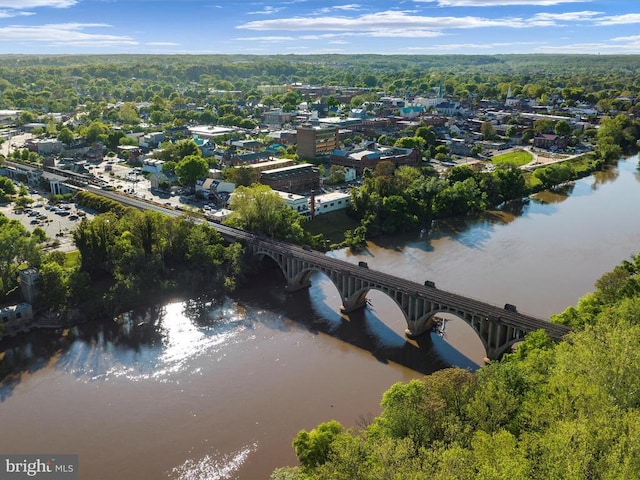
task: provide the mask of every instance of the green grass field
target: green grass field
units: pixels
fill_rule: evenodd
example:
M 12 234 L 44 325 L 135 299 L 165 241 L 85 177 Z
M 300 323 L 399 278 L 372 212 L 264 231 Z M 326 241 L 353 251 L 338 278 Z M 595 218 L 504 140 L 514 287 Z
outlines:
M 493 156 L 490 162 L 495 165 L 510 164 L 517 166 L 521 166 L 526 164 L 532 161 L 533 157 L 531 153 L 524 151 L 521 150 Z
M 344 239 L 344 232 L 349 229 L 353 229 L 359 225 L 357 221 L 347 215 L 345 210 L 340 210 L 317 216 L 314 220 L 305 223 L 305 230 L 314 235 L 322 233 L 329 243 L 341 243 Z
M 79 254 L 81 253 L 77 250 L 73 250 L 69 252 L 66 252 L 64 268 L 71 268 L 77 265 L 80 260 Z

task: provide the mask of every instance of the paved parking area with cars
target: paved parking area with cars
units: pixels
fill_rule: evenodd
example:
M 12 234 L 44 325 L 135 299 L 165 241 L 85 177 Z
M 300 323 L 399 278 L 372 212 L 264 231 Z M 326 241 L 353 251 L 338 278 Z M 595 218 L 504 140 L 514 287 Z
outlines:
M 93 218 L 93 214 L 84 210 L 73 203 L 59 203 L 55 205 L 49 203 L 46 197 L 36 193 L 29 196 L 35 201 L 29 206 L 23 209 L 17 208 L 14 203 L 0 206 L 0 212 L 11 219 L 15 219 L 21 222 L 27 230 L 32 231 L 37 227 L 42 228 L 49 239 L 49 243 L 53 242 L 57 244 L 56 249 L 68 251 L 75 249 L 71 233 L 82 217 Z

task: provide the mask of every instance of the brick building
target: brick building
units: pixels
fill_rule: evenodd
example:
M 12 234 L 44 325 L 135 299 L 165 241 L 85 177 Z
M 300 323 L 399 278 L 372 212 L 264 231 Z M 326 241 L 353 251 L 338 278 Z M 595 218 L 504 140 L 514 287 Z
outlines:
M 260 173 L 259 182 L 269 186 L 274 190 L 279 190 L 284 192 L 301 194 L 309 192 L 319 188 L 320 184 L 320 173 L 318 168 L 310 163 L 303 164 L 263 171 Z
M 310 158 L 314 159 L 321 155 L 329 155 L 338 147 L 338 128 L 334 126 L 313 126 L 309 124 L 303 124 L 297 128 L 297 152 L 300 158 Z

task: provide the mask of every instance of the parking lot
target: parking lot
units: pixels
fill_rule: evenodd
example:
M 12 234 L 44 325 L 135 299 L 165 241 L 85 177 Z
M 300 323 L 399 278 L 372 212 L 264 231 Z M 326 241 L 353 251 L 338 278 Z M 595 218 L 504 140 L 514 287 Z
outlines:
M 181 201 L 180 195 L 175 192 L 171 194 L 158 191 L 152 191 L 150 182 L 140 168 L 134 168 L 121 161 L 107 159 L 99 164 L 89 166 L 89 172 L 100 181 L 104 182 L 103 188 L 107 188 L 140 198 L 148 200 L 174 208 L 177 206 L 184 206 L 184 201 Z
M 0 206 L 0 212 L 10 219 L 15 219 L 21 222 L 27 230 L 32 231 L 37 227 L 43 228 L 48 238 L 47 243 L 53 248 L 66 251 L 75 249 L 71 234 L 82 217 L 93 218 L 93 214 L 77 207 L 74 203 L 61 203 L 56 205 L 50 204 L 47 199 L 38 193 L 34 193 L 29 196 L 34 202 L 24 209 L 16 208 L 14 203 Z

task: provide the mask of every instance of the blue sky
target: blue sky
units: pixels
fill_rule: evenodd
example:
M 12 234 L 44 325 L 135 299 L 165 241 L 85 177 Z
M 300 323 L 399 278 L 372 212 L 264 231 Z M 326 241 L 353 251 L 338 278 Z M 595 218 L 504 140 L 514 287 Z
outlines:
M 0 0 L 0 53 L 74 54 L 131 53 L 184 54 L 308 54 L 331 53 L 430 54 L 560 53 L 640 54 L 640 0 L 440 0 L 356 1 L 278 0 L 268 1 L 214 0 Z

